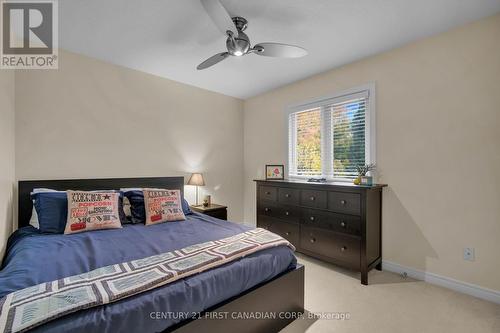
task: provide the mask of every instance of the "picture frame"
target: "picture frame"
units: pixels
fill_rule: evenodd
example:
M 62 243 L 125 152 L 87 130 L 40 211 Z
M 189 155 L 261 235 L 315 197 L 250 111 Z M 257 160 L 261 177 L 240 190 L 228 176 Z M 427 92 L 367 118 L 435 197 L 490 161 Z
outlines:
M 267 165 L 266 164 L 265 169 L 266 180 L 284 180 L 284 165 Z

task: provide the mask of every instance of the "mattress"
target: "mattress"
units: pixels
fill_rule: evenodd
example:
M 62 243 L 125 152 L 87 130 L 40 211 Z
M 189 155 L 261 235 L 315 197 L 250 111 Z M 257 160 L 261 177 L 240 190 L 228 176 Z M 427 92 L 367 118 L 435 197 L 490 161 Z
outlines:
M 0 273 L 0 298 L 11 292 L 31 286 L 86 272 L 104 266 L 116 264 L 182 248 L 187 246 L 231 236 L 251 229 L 250 227 L 209 217 L 205 215 L 195 213 L 187 216 L 187 221 L 165 223 L 149 226 L 141 224 L 127 225 L 120 229 L 94 231 L 70 235 L 50 234 L 41 234 L 32 226 L 19 229 L 10 237 Z M 239 294 L 288 270 L 295 268 L 296 260 L 291 248 L 280 246 L 254 253 L 235 261 L 141 294 L 124 299 L 114 303 L 77 312 L 47 323 L 33 330 L 35 332 L 87 332 L 91 331 L 108 332 L 155 332 L 162 331 L 183 320 L 188 316 L 202 311 Z

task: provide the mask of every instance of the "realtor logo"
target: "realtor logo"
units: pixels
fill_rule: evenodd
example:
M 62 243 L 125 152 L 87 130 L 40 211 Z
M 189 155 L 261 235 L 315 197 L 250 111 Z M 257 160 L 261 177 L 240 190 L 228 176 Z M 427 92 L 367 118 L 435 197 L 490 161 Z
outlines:
M 58 48 L 57 1 L 18 1 L 6 0 L 1 2 L 1 16 L 2 20 L 1 29 L 1 55 L 0 67 L 6 69 L 58 69 Z

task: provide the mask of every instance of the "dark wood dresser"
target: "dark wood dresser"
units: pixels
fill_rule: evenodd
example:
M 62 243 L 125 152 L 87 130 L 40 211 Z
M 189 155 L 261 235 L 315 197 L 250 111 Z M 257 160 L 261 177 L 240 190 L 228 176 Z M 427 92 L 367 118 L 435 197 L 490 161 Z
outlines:
M 298 252 L 348 268 L 361 272 L 361 284 L 368 284 L 368 271 L 374 268 L 380 270 L 382 258 L 381 251 L 381 230 L 382 190 L 385 185 L 359 186 L 347 183 L 310 183 L 303 181 L 279 180 L 256 180 L 257 186 L 257 226 L 271 231 L 280 235 L 288 240 L 296 247 Z

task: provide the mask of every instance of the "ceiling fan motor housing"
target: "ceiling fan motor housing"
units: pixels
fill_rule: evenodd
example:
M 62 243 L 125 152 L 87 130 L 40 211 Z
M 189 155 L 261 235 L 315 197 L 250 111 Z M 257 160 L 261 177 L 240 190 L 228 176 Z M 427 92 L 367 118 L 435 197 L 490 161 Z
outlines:
M 232 19 L 238 31 L 238 35 L 233 38 L 228 37 L 226 41 L 226 46 L 229 54 L 236 56 L 240 56 L 245 54 L 249 51 L 250 47 L 250 41 L 247 35 L 243 31 L 247 28 L 248 24 L 247 20 L 241 17 L 233 17 Z

